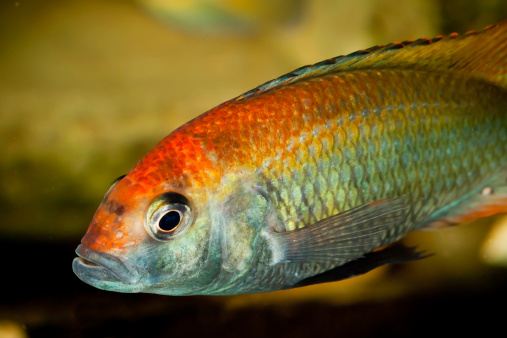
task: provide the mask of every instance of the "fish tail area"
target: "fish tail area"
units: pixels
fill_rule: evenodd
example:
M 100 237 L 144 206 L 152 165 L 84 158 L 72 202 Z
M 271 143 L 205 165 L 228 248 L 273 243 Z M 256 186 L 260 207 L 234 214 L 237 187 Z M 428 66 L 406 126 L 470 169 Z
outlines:
M 446 207 L 435 214 L 424 228 L 431 229 L 442 228 L 459 224 L 471 222 L 480 218 L 507 213 L 507 171 L 492 179 L 478 190 L 474 191 L 460 200 Z
M 507 20 L 497 24 L 489 26 L 479 31 L 470 31 L 463 34 L 453 33 L 447 36 L 438 36 L 432 39 L 424 37 L 419 39 L 374 46 L 368 49 L 357 51 L 348 55 L 331 58 L 312 65 L 302 67 L 263 84 L 239 96 L 237 100 L 257 95 L 275 88 L 299 81 L 326 75 L 349 71 L 372 69 L 416 69 L 441 72 L 449 71 L 485 80 L 507 89 Z

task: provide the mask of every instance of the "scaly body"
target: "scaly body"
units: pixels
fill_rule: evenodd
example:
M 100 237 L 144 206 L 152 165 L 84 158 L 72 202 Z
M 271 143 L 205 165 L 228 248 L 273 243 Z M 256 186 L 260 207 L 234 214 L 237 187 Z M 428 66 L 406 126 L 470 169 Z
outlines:
M 454 70 L 459 61 L 452 56 L 442 61 L 445 66 L 417 66 L 414 62 L 398 67 L 392 60 L 376 66 L 352 66 L 348 69 L 322 71 L 318 66 L 302 68 L 302 75 L 296 73 L 276 80 L 217 107 L 177 129 L 156 146 L 138 165 L 107 194 L 78 252 L 80 256 L 101 265 L 101 254 L 122 262 L 124 266 L 105 263 L 107 277 L 101 281 L 82 257 L 75 262 L 75 272 L 84 280 L 101 288 L 130 292 L 141 291 L 168 294 L 224 294 L 271 291 L 290 287 L 305 279 L 358 259 L 375 249 L 392 243 L 411 231 L 434 225 L 452 224 L 483 216 L 505 211 L 506 196 L 503 191 L 507 170 L 507 93 L 501 81 L 490 81 L 489 77 L 507 82 L 504 67 L 499 73 L 486 68 L 485 76 L 474 68 L 467 72 L 462 70 L 478 56 L 473 53 L 465 57 L 464 66 Z M 491 59 L 504 66 L 505 45 L 494 46 L 497 56 Z M 157 225 L 169 211 L 178 219 L 175 225 Z M 503 37 L 507 26 L 503 24 L 495 32 Z M 374 56 L 356 58 L 367 64 Z M 499 195 L 485 196 L 498 187 Z M 161 205 L 170 205 L 156 216 Z M 394 50 L 393 60 L 403 52 Z M 483 188 L 491 189 L 481 195 Z

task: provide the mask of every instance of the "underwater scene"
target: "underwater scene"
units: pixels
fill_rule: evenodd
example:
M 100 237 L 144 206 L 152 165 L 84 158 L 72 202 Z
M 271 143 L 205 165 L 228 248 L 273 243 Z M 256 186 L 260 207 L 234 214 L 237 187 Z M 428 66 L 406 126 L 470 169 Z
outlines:
M 425 337 L 436 334 L 462 335 L 474 330 L 486 336 L 503 330 L 503 307 L 507 299 L 507 190 L 505 186 L 507 89 L 507 23 L 491 26 L 507 20 L 507 2 L 500 0 L 186 0 L 24 0 L 0 2 L 0 135 L 2 143 L 0 162 L 0 252 L 3 262 L 0 302 L 0 337 L 165 337 L 177 335 L 295 337 Z M 464 138 L 451 152 L 424 152 L 427 162 L 396 138 L 383 141 L 380 130 L 415 126 L 415 135 L 428 134 L 428 144 L 438 148 L 454 137 Z M 397 96 L 409 107 L 422 107 L 411 116 L 370 122 L 367 111 L 377 104 L 393 108 Z M 335 131 L 325 119 L 337 106 L 349 112 L 358 107 L 361 116 L 341 114 L 353 123 Z M 441 107 L 453 112 L 448 119 L 425 118 Z M 320 90 L 335 101 L 315 104 L 313 92 Z M 217 109 L 163 139 L 185 123 L 219 105 Z M 389 166 L 389 156 L 400 150 L 399 167 Z M 408 53 L 426 49 L 424 62 Z M 234 118 L 256 119 L 251 129 Z M 337 182 L 347 182 L 352 189 L 330 187 Z M 354 159 L 333 167 L 333 158 Z M 366 180 L 372 169 L 381 182 Z M 276 151 L 284 141 L 289 145 L 283 154 Z M 355 102 L 354 90 L 365 91 Z M 329 75 L 344 73 L 341 79 Z

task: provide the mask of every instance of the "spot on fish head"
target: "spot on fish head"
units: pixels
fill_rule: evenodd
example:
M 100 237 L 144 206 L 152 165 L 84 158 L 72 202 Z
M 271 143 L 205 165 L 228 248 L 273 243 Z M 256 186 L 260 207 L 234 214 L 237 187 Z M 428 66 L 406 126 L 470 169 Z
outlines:
M 109 199 L 108 198 L 104 204 L 104 209 L 111 214 L 114 214 L 118 216 L 122 216 L 124 214 L 125 210 L 125 206 L 121 204 L 114 200 Z
M 148 198 L 138 198 L 142 193 L 139 188 L 128 179 L 124 178 L 113 183 L 96 212 L 86 234 L 81 242 L 88 247 L 99 252 L 110 254 L 123 254 L 130 248 L 135 247 L 147 237 L 142 224 L 144 217 L 144 208 L 143 203 Z

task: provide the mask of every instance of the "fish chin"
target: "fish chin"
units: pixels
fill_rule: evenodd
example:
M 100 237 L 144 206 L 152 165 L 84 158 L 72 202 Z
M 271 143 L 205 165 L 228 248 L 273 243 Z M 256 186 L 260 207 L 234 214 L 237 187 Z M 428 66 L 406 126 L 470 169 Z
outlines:
M 96 251 L 82 244 L 80 244 L 76 250 L 78 257 L 73 260 L 73 270 L 77 277 L 86 283 L 103 290 L 122 292 L 139 292 L 143 290 L 140 282 L 147 272 L 144 268 L 121 259 L 112 255 Z

